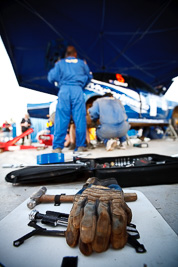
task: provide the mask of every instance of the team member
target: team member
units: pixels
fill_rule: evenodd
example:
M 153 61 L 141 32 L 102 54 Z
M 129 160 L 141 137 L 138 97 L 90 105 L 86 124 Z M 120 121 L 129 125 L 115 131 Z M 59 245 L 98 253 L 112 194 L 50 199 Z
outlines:
M 107 151 L 113 150 L 116 146 L 117 145 L 117 141 L 112 138 L 119 138 L 120 142 L 120 144 L 119 148 L 124 149 L 126 148 L 126 134 L 130 127 L 129 123 L 126 121 L 127 117 L 125 110 L 120 100 L 113 98 L 113 95 L 110 93 L 106 93 L 105 96 L 94 101 L 92 107 L 88 109 L 88 111 L 92 120 L 95 121 L 99 119 L 100 123 L 98 127 L 97 128 L 96 133 L 100 140 L 104 142 Z
M 77 58 L 77 54 L 76 49 L 72 46 L 68 46 L 66 53 L 66 58 L 59 61 L 55 64 L 54 68 L 49 71 L 48 76 L 48 81 L 52 83 L 57 82 L 59 88 L 58 97 L 58 101 L 56 109 L 55 122 L 54 130 L 53 151 L 55 153 L 61 153 L 64 146 L 64 142 L 71 116 L 72 116 L 76 129 L 76 146 L 78 151 L 83 151 L 87 150 L 85 146 L 86 134 L 86 109 L 84 97 L 83 93 L 83 89 L 92 77 L 88 66 L 85 61 Z

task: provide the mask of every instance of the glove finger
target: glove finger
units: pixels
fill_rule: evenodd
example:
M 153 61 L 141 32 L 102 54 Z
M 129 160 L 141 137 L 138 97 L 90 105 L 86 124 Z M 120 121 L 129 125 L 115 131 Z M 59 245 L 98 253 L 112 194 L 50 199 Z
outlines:
M 90 243 L 83 243 L 81 239 L 79 239 L 79 248 L 83 255 L 84 254 L 86 256 L 87 256 L 91 255 L 93 250 L 92 249 L 92 244 Z
M 71 218 L 73 217 L 69 218 L 68 224 L 66 232 L 66 240 L 67 244 L 71 247 L 75 247 L 77 245 L 78 241 L 79 233 L 79 229 L 76 229 L 73 225 L 73 218 Z
M 98 217 L 97 221 L 95 237 L 93 242 L 92 245 L 93 251 L 100 253 L 108 249 L 110 239 L 111 229 L 111 223 L 110 216 L 108 212 L 108 204 L 106 203 L 100 202 L 97 209 L 97 213 Z
M 113 248 L 115 249 L 119 249 L 124 247 L 127 242 L 127 233 L 126 229 L 127 223 L 127 216 L 125 212 L 122 208 L 121 204 L 112 202 L 111 209 L 112 222 L 111 233 L 111 243 Z
M 83 243 L 91 243 L 94 239 L 95 232 L 96 226 L 96 206 L 95 202 L 88 202 L 85 207 L 84 209 L 84 213 L 83 217 L 81 221 L 80 230 L 80 237 Z
M 73 215 L 73 224 L 75 228 L 80 228 L 80 222 L 83 215 L 84 206 L 86 202 L 86 199 L 88 198 L 83 198 L 81 197 L 77 203 L 77 204 L 74 209 L 72 213 Z
M 76 246 L 78 242 L 79 232 L 79 227 L 75 227 L 74 222 L 74 215 L 80 213 L 79 211 L 81 207 L 79 204 L 78 206 L 78 204 L 80 197 L 79 195 L 76 195 L 71 211 L 68 220 L 68 224 L 66 232 L 66 241 L 69 246 L 74 247 Z
M 123 208 L 125 211 L 127 215 L 127 225 L 130 224 L 130 223 L 132 219 L 132 212 L 130 208 L 128 207 L 127 203 L 123 202 Z

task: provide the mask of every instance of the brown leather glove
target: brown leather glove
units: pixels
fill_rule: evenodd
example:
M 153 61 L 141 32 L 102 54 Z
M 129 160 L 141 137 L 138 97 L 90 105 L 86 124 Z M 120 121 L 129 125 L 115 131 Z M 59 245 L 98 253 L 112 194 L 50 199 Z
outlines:
M 125 202 L 122 189 L 117 185 L 109 185 L 108 187 L 100 185 L 89 185 L 86 189 L 84 188 L 78 192 L 76 196 L 69 216 L 68 225 L 66 233 L 66 240 L 69 246 L 74 247 L 79 243 L 79 247 L 81 252 L 85 255 L 90 255 L 93 251 L 97 252 L 101 252 L 106 251 L 111 244 L 112 248 L 117 249 L 123 248 L 127 242 L 127 232 L 126 227 L 130 222 L 132 217 L 132 213 L 130 209 Z

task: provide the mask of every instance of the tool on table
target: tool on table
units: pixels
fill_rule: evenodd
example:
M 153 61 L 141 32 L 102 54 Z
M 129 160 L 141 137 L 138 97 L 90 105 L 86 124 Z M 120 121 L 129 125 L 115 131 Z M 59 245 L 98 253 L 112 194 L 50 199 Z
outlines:
M 24 241 L 35 235 L 49 236 L 64 237 L 65 237 L 65 231 L 55 230 L 48 230 L 45 228 L 43 228 L 38 225 L 37 225 L 35 221 L 30 221 L 28 225 L 32 227 L 36 229 L 32 231 L 18 239 L 13 242 L 13 244 L 15 247 L 19 247 L 20 245 L 24 243 Z
M 36 192 L 32 194 L 28 203 L 27 202 L 27 207 L 30 209 L 34 209 L 35 206 L 41 203 L 53 203 L 56 205 L 60 205 L 60 203 L 72 203 L 74 199 L 75 195 L 67 195 L 63 194 L 57 195 L 46 195 L 47 188 L 43 186 Z M 127 202 L 137 201 L 137 194 L 135 193 L 124 193 L 124 200 Z
M 18 247 L 24 243 L 24 241 L 28 239 L 33 236 L 37 235 L 46 236 L 65 237 L 66 235 L 66 231 L 56 230 L 48 230 L 45 228 L 43 228 L 36 224 L 36 222 L 32 220 L 27 225 L 36 229 L 32 231 L 23 236 L 18 239 L 12 242 L 15 247 Z M 140 244 L 137 239 L 141 238 L 137 230 L 136 229 L 135 225 L 131 224 L 128 226 L 127 227 L 127 232 L 129 237 L 128 240 L 128 244 L 129 244 L 133 247 L 134 247 L 137 253 L 142 253 L 146 252 L 146 250 L 143 244 Z
M 66 233 L 66 231 L 56 230 L 48 230 L 45 228 L 43 228 L 38 225 L 37 225 L 35 221 L 30 221 L 27 225 L 36 229 L 30 232 L 18 239 L 12 242 L 15 247 L 18 247 L 24 243 L 24 241 L 28 239 L 33 236 L 37 235 L 46 236 L 65 237 Z M 135 225 L 131 224 L 128 227 L 127 225 L 128 240 L 128 244 L 129 244 L 133 247 L 134 247 L 137 253 L 142 253 L 146 252 L 146 250 L 143 244 L 140 244 L 137 239 L 141 238 L 138 232 L 138 230 L 137 232 Z M 131 229 L 135 228 L 134 230 Z
M 67 227 L 69 214 L 57 212 L 51 211 L 46 211 L 46 214 L 42 214 L 40 213 L 36 210 L 32 210 L 30 214 L 29 213 L 29 218 L 32 222 L 33 221 L 41 220 L 41 223 L 46 224 L 53 226 L 58 226 L 56 225 L 65 226 Z
M 45 187 L 41 187 L 37 192 L 33 193 L 31 197 L 30 196 L 30 200 L 27 204 L 28 208 L 32 209 L 37 205 L 41 203 L 53 203 L 53 201 L 55 205 L 60 205 L 60 203 L 72 203 L 74 198 L 74 195 L 67 195 L 63 194 L 59 195 L 45 195 L 47 188 Z
M 136 225 L 135 225 L 131 223 L 127 226 L 127 230 L 128 238 L 127 243 L 131 245 L 133 247 L 134 247 L 137 253 L 145 253 L 146 251 L 146 250 L 144 246 L 144 245 L 139 243 L 138 240 L 140 237 L 140 235 L 137 229 L 136 230 Z

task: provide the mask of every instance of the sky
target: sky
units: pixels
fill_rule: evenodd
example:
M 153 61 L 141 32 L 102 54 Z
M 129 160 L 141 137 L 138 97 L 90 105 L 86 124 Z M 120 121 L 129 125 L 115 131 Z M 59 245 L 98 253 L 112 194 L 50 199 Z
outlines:
M 9 122 L 13 121 L 14 122 L 21 120 L 27 112 L 27 103 L 45 103 L 53 101 L 58 97 L 52 95 L 39 92 L 30 89 L 24 88 L 19 86 L 15 75 L 9 58 L 6 51 L 1 38 L 0 39 L 0 127 L 6 120 Z
M 50 102 L 56 100 L 57 97 L 55 96 L 39 92 L 30 89 L 24 88 L 19 86 L 12 67 L 11 63 L 4 46 L 1 37 L 0 40 L 0 100 L 1 98 L 0 105 L 0 127 L 6 119 L 9 122 L 13 121 L 14 122 L 19 122 L 22 118 L 27 112 L 27 103 L 45 103 Z M 166 94 L 166 97 L 171 100 L 178 101 L 178 77 L 175 77 L 173 83 Z

